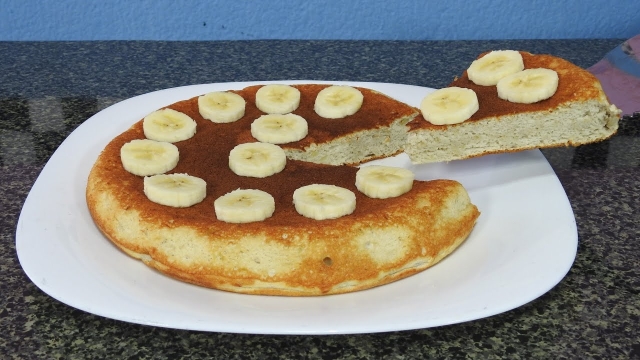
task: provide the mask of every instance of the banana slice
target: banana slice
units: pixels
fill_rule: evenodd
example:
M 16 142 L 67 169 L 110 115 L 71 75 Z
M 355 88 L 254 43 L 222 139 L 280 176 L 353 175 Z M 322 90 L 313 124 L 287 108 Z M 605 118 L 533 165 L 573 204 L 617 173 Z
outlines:
M 314 108 L 315 112 L 321 117 L 333 119 L 343 118 L 347 116 L 355 114 L 362 106 L 364 97 L 362 93 L 354 87 L 341 85 L 334 85 L 321 90 L 318 94 L 315 101 Z
M 238 175 L 250 177 L 263 178 L 277 173 L 283 170 L 286 164 L 286 156 L 284 150 L 276 145 L 267 143 L 254 142 L 236 145 L 230 152 L 229 157 L 229 166 L 232 171 Z
M 196 123 L 192 118 L 185 114 L 172 109 L 166 108 L 154 112 L 146 116 L 143 121 L 143 130 L 146 137 L 152 140 L 167 142 L 177 142 L 191 138 L 196 132 Z
M 360 168 L 356 174 L 356 180 L 355 184 L 359 191 L 372 198 L 377 198 L 384 199 L 399 196 L 411 190 L 413 185 L 414 176 L 413 172 L 404 168 L 385 166 L 373 165 Z
M 244 223 L 261 221 L 272 216 L 275 209 L 275 199 L 268 193 L 260 190 L 252 189 L 238 189 L 225 194 L 214 201 L 214 209 L 218 220 L 230 223 Z
M 302 116 L 290 113 L 285 115 L 273 114 L 262 115 L 251 123 L 251 133 L 253 137 L 262 142 L 277 144 L 287 143 L 297 141 L 305 137 L 308 133 L 308 125 L 306 120 Z
M 554 95 L 557 89 L 559 80 L 557 72 L 553 70 L 544 68 L 536 68 L 534 69 L 527 69 L 504 78 L 499 81 L 497 85 L 498 96 L 503 99 L 511 102 L 528 104 L 537 102 L 549 98 Z
M 202 117 L 216 123 L 228 123 L 236 121 L 243 117 L 245 112 L 246 101 L 238 94 L 231 92 L 218 91 L 220 92 L 211 92 L 201 96 L 198 99 L 198 103 L 199 111 Z
M 296 211 L 303 216 L 317 220 L 332 219 L 338 218 L 352 213 L 355 209 L 356 205 L 356 197 L 354 193 L 347 189 L 333 185 L 321 184 L 313 184 L 297 188 L 293 194 L 293 200 Z
M 144 178 L 144 194 L 152 201 L 159 204 L 174 207 L 189 207 L 202 201 L 206 196 L 206 183 L 203 179 L 185 174 L 176 173 L 174 174 L 165 174 L 150 176 Z
M 524 66 L 522 56 L 518 51 L 510 50 L 499 50 L 493 51 L 478 59 L 472 62 L 467 71 L 468 76 L 471 81 L 478 85 L 489 86 L 496 85 L 501 78 L 523 70 Z
M 176 166 L 179 160 L 179 149 L 174 145 L 167 142 L 162 142 L 146 139 L 137 139 L 124 144 L 121 148 L 120 153 L 121 161 L 125 170 L 135 175 L 141 176 L 145 176 L 161 174 L 171 170 Z
M 426 120 L 435 125 L 443 125 L 460 123 L 470 118 L 479 108 L 478 98 L 475 92 L 471 89 L 456 87 L 447 87 L 435 91 L 427 95 L 422 101 L 420 107 L 422 115 Z
M 263 86 L 256 92 L 255 101 L 259 110 L 268 114 L 287 114 L 297 109 L 300 103 L 300 99 L 301 95 L 298 89 L 288 85 L 272 84 Z

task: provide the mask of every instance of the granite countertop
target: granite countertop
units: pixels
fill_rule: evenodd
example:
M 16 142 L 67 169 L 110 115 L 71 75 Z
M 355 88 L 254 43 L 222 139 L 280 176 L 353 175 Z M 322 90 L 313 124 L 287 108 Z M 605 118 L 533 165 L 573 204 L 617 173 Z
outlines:
M 201 83 L 295 79 L 365 81 L 396 83 L 443 88 L 481 52 L 494 49 L 516 49 L 561 56 L 586 69 L 625 39 L 604 40 L 441 41 L 250 41 L 224 42 L 0 42 L 0 330 L 0 353 L 2 358 L 31 359 L 117 358 L 194 359 L 207 358 L 412 359 L 437 358 L 536 358 L 617 359 L 640 358 L 640 252 L 634 242 L 640 237 L 640 146 L 638 121 L 622 120 L 620 132 L 610 140 L 592 145 L 543 151 L 564 186 L 577 220 L 579 239 L 577 258 L 568 274 L 557 286 L 537 299 L 514 310 L 480 320 L 434 328 L 374 334 L 295 336 L 197 332 L 131 324 L 98 316 L 67 306 L 42 292 L 27 278 L 18 261 L 15 244 L 16 225 L 23 203 L 38 174 L 58 146 L 78 125 L 100 110 L 123 99 L 161 89 Z

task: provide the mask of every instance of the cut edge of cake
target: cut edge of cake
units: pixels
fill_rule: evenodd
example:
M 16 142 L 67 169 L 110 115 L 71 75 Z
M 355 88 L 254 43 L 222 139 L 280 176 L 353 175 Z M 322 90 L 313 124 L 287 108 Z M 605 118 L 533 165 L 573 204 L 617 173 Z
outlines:
M 467 122 L 449 126 L 445 129 L 415 130 L 409 132 L 404 150 L 414 164 L 466 159 L 491 154 L 513 152 L 534 149 L 568 146 L 577 146 L 606 140 L 617 132 L 620 112 L 615 106 L 596 99 L 560 105 L 552 111 L 531 112 L 506 116 L 486 118 L 476 122 Z M 417 120 L 424 121 L 421 116 Z
M 315 143 L 303 149 L 296 149 L 283 147 L 288 159 L 328 165 L 357 165 L 374 160 L 393 156 L 402 153 L 407 140 L 407 124 L 419 114 L 417 113 L 407 116 L 403 116 L 396 119 L 389 126 L 360 131 L 339 137 L 329 142 Z

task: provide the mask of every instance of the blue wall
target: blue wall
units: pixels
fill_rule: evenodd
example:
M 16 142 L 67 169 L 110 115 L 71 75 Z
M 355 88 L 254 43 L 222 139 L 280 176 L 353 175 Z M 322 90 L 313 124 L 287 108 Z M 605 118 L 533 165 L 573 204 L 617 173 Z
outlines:
M 336 0 L 261 0 L 251 1 L 229 0 L 138 0 L 0 0 L 0 40 L 238 40 L 261 39 L 390 39 L 394 40 L 580 38 L 628 38 L 640 33 L 640 0 L 588 0 L 584 1 L 502 0 L 489 1 L 455 0 L 422 1 L 418 0 Z

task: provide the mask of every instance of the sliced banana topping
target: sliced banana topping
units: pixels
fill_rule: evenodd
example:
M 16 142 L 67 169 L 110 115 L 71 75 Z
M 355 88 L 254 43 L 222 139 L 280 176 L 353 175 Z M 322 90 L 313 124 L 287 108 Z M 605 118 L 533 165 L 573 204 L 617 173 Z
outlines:
M 523 103 L 528 104 L 537 102 L 549 98 L 554 95 L 557 89 L 559 80 L 557 72 L 553 70 L 544 68 L 536 68 L 534 69 L 527 69 L 517 73 L 508 76 L 500 80 L 497 85 L 498 96 L 502 99 L 516 103 Z
M 137 139 L 124 144 L 121 148 L 120 153 L 121 161 L 125 170 L 135 175 L 141 176 L 145 176 L 161 174 L 171 170 L 176 166 L 179 160 L 179 149 L 174 145 L 167 142 L 162 142 L 146 139 Z
M 143 130 L 146 137 L 152 140 L 168 142 L 177 142 L 191 138 L 196 132 L 196 123 L 192 118 L 185 114 L 172 109 L 166 108 L 154 112 L 146 116 L 143 121 Z
M 404 168 L 375 165 L 361 167 L 356 174 L 356 186 L 359 191 L 372 198 L 377 198 L 384 199 L 399 196 L 406 193 L 412 189 L 414 178 L 413 172 Z
M 245 113 L 246 102 L 242 96 L 232 92 L 218 91 L 220 92 L 211 92 L 203 95 L 198 98 L 198 103 L 199 111 L 202 117 L 216 123 L 228 123 L 236 121 L 243 117 Z
M 521 54 L 517 51 L 511 50 L 497 50 L 489 53 L 473 62 L 467 70 L 468 78 L 477 85 L 489 86 L 496 85 L 500 79 L 512 74 L 524 70 L 524 64 Z
M 298 141 L 303 138 L 308 134 L 308 125 L 306 120 L 302 116 L 290 113 L 285 115 L 275 114 L 262 115 L 251 123 L 251 133 L 253 137 L 262 142 L 276 144 L 280 144 Z
M 237 189 L 222 196 L 214 201 L 214 209 L 218 220 L 230 223 L 246 223 L 250 222 L 261 221 L 272 216 L 275 209 L 275 199 L 268 193 L 260 190 L 252 189 Z
M 475 92 L 471 89 L 456 87 L 447 87 L 435 91 L 427 95 L 422 101 L 420 107 L 423 117 L 429 122 L 435 125 L 443 125 L 460 123 L 470 118 L 479 108 L 478 98 Z
M 236 145 L 230 152 L 229 157 L 229 167 L 237 175 L 250 177 L 263 178 L 277 173 L 283 170 L 286 164 L 286 156 L 284 150 L 276 145 L 267 143 L 254 142 Z
M 342 85 L 334 85 L 321 90 L 318 94 L 315 101 L 314 108 L 315 112 L 321 117 L 333 119 L 343 118 L 347 116 L 355 114 L 362 106 L 364 97 L 362 93 L 354 87 Z
M 275 84 L 271 84 L 260 87 L 257 92 L 255 98 L 256 105 L 259 110 L 268 114 L 287 114 L 297 109 L 300 103 L 301 92 L 296 88 L 288 85 Z
M 203 179 L 185 174 L 165 174 L 150 176 L 144 178 L 144 194 L 152 201 L 159 204 L 174 207 L 189 207 L 202 201 L 206 196 L 206 183 Z
M 296 211 L 303 216 L 317 220 L 332 219 L 338 218 L 352 213 L 356 207 L 356 197 L 354 193 L 347 189 L 333 185 L 321 184 L 312 184 L 296 189 L 293 194 L 293 201 Z

